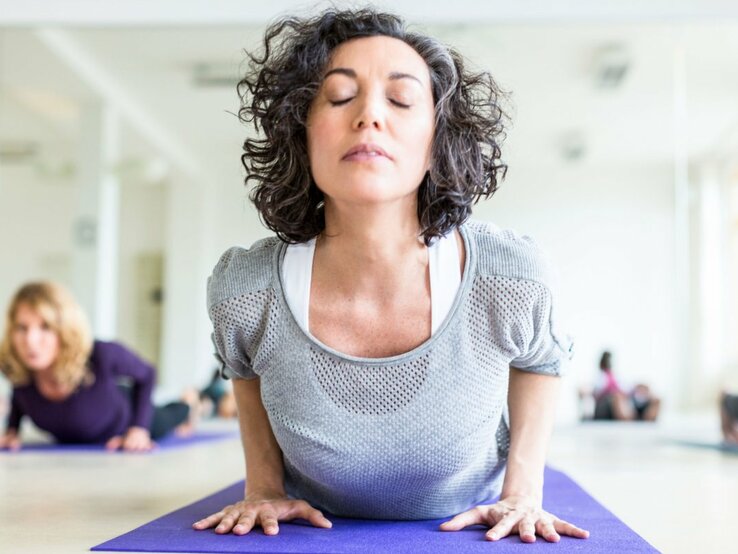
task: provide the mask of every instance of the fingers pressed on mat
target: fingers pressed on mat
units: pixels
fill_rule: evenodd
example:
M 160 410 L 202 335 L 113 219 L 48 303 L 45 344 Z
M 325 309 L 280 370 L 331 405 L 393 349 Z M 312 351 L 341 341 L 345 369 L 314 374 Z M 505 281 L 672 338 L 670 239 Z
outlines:
M 557 542 L 560 540 L 560 536 L 558 534 L 555 530 L 552 522 L 543 522 L 539 521 L 537 525 L 537 530 L 539 535 L 543 537 L 546 541 L 551 542 Z
M 242 514 L 232 532 L 239 535 L 247 534 L 253 529 L 255 522 L 255 516 L 250 513 L 245 513 L 247 514 Z
M 487 540 L 495 541 L 508 535 L 509 535 L 515 525 L 519 520 L 519 516 L 515 515 L 508 515 L 503 518 L 486 533 Z
M 589 532 L 575 526 L 570 523 L 563 520 L 554 520 L 554 526 L 555 530 L 560 534 L 580 538 L 586 538 L 589 536 Z
M 526 542 L 531 543 L 536 541 L 535 529 L 535 525 L 533 521 L 525 517 L 518 525 L 518 533 L 522 542 Z
M 469 526 L 484 523 L 486 522 L 481 511 L 479 508 L 475 508 L 464 512 L 441 524 L 440 529 L 447 531 L 457 531 Z

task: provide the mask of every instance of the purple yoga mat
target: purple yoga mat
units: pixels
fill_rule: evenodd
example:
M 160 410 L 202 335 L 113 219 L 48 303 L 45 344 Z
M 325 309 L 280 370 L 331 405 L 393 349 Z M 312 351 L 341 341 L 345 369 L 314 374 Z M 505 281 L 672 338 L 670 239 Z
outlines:
M 160 450 L 166 450 L 186 447 L 197 444 L 239 437 L 238 430 L 197 432 L 187 437 L 182 437 L 170 435 L 156 441 L 158 447 L 144 454 L 155 453 Z M 111 454 L 105 448 L 103 444 L 68 444 L 46 443 L 32 443 L 23 445 L 19 451 L 10 451 L 6 449 L 0 449 L 0 453 L 19 454 L 26 452 L 51 452 L 55 453 L 74 452 L 87 452 Z
M 559 543 L 547 543 L 540 537 L 534 544 L 523 544 L 516 535 L 492 544 L 484 539 L 485 528 L 477 527 L 455 532 L 440 532 L 437 527 L 443 520 L 405 521 L 358 520 L 328 516 L 334 524 L 331 530 L 314 528 L 305 523 L 281 523 L 278 536 L 265 536 L 259 528 L 244 536 L 216 535 L 212 530 L 196 531 L 191 528 L 192 523 L 243 497 L 243 481 L 104 543 L 93 547 L 93 551 L 182 552 L 201 553 L 281 553 L 342 554 L 377 552 L 418 553 L 494 553 L 518 551 L 528 553 L 543 551 L 565 553 L 580 551 L 591 553 L 642 553 L 658 551 L 590 496 L 564 473 L 548 468 L 545 475 L 544 507 L 558 516 L 590 531 L 590 539 L 576 539 L 563 537 Z

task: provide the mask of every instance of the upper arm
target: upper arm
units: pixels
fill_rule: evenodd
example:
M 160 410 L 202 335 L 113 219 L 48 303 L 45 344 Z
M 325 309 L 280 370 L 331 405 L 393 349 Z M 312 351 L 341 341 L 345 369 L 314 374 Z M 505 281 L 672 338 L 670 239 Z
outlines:
M 109 371 L 115 378 L 126 377 L 131 379 L 137 383 L 154 383 L 156 371 L 154 367 L 131 350 L 119 343 L 112 342 L 104 344 L 105 352 L 100 361 L 101 369 Z
M 272 267 L 276 244 L 274 240 L 258 241 L 251 249 L 232 248 L 225 252 L 214 268 L 207 285 L 208 312 L 213 325 L 212 339 L 215 349 L 215 355 L 221 366 L 221 375 L 227 378 L 254 379 L 257 375 L 252 366 L 252 356 L 258 348 L 258 341 L 264 332 L 270 303 L 273 297 L 272 286 Z
M 520 317 L 525 319 L 520 325 L 524 330 L 519 333 L 518 356 L 511 361 L 511 366 L 524 371 L 554 376 L 558 376 L 562 374 L 566 362 L 570 359 L 573 352 L 573 344 L 570 338 L 559 330 L 554 314 L 554 299 L 550 290 L 544 286 L 539 284 L 535 287 L 537 291 L 528 304 L 528 309 Z

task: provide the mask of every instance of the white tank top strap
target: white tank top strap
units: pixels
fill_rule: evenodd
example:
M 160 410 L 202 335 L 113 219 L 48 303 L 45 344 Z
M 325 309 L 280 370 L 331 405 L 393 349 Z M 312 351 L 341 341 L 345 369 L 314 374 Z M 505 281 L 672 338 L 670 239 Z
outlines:
M 298 324 L 305 333 L 309 335 L 309 302 L 313 261 L 315 246 L 315 238 L 303 243 L 289 244 L 285 253 L 281 270 L 282 283 L 285 297 L 289 308 Z
M 438 329 L 448 314 L 452 306 L 461 282 L 461 276 L 459 250 L 455 232 L 451 232 L 433 242 L 429 248 L 429 259 L 431 302 L 432 335 Z
M 434 334 L 448 314 L 453 303 L 461 282 L 459 250 L 455 233 L 453 231 L 433 242 L 428 248 L 431 297 L 431 316 L 432 334 Z M 281 275 L 283 290 L 289 308 L 298 324 L 305 333 L 309 335 L 309 305 L 313 260 L 315 248 L 315 238 L 303 243 L 288 245 L 282 262 Z

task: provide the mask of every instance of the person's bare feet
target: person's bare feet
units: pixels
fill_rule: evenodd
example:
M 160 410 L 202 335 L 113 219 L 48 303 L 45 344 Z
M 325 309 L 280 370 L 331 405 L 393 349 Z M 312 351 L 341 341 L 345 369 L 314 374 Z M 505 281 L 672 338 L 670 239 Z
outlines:
M 183 423 L 178 426 L 174 428 L 174 434 L 178 437 L 185 438 L 191 436 L 194 432 L 195 428 L 194 424 L 188 421 L 188 422 Z
M 198 423 L 201 418 L 204 407 L 201 401 L 199 392 L 193 388 L 188 388 L 181 394 L 181 401 L 187 404 L 189 408 L 188 420 L 175 428 L 175 435 L 182 437 L 186 437 L 192 435 Z
M 218 415 L 219 417 L 228 419 L 237 417 L 237 407 L 234 393 L 231 391 L 227 391 L 221 398 L 218 404 Z

